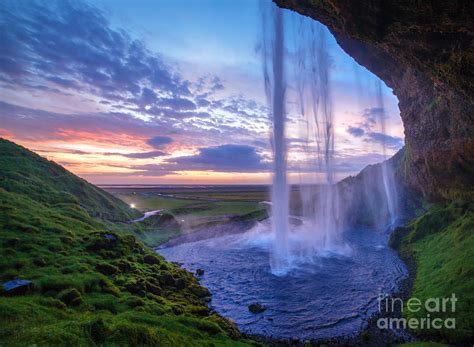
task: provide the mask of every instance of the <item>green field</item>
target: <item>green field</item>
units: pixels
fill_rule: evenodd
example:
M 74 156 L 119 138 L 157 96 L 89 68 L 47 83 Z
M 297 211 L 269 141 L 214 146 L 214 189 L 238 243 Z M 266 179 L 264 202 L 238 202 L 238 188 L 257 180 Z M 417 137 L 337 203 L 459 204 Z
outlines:
M 118 188 L 104 187 L 104 189 L 128 204 L 134 204 L 135 208 L 142 212 L 159 209 L 175 209 L 194 205 L 199 206 L 203 206 L 206 204 L 218 206 L 220 202 L 225 202 L 228 211 L 221 210 L 226 213 L 242 214 L 242 209 L 248 212 L 253 208 L 258 208 L 257 203 L 269 200 L 269 188 L 265 186 L 241 186 L 237 187 L 229 186 L 216 186 L 211 189 L 197 186 L 192 188 L 167 187 L 133 188 Z M 220 209 L 214 212 L 220 213 Z
M 124 193 L 113 191 L 111 193 L 128 204 L 129 205 L 134 204 L 135 208 L 139 211 L 144 212 L 153 210 L 166 209 L 173 209 L 177 208 L 184 207 L 191 204 L 201 202 L 197 200 L 169 198 L 158 196 L 151 196 L 140 193 Z
M 152 193 L 133 192 L 125 193 L 115 190 L 110 192 L 125 202 L 130 205 L 134 204 L 135 208 L 142 212 L 164 209 L 175 215 L 184 215 L 188 214 L 205 216 L 220 215 L 242 215 L 266 208 L 265 206 L 256 201 L 248 201 L 242 200 L 242 196 L 240 192 L 234 195 L 230 194 L 225 195 L 226 198 L 214 199 L 210 200 L 187 198 L 175 198 L 158 196 L 158 195 L 153 196 Z M 153 194 L 159 194 L 158 192 Z
M 142 213 L 147 211 L 162 210 L 159 215 L 151 217 L 144 221 L 139 223 L 140 229 L 135 231 L 148 246 L 156 246 L 182 234 L 198 231 L 208 227 L 210 223 L 214 224 L 243 221 L 248 222 L 259 221 L 268 217 L 268 205 L 260 202 L 256 197 L 266 197 L 268 188 L 262 186 L 252 187 L 245 186 L 239 187 L 215 187 L 215 195 L 207 188 L 196 187 L 194 188 L 162 187 L 132 188 L 128 187 L 116 188 L 106 188 L 108 192 L 130 205 L 134 205 L 136 210 Z M 167 224 L 161 219 L 167 218 Z

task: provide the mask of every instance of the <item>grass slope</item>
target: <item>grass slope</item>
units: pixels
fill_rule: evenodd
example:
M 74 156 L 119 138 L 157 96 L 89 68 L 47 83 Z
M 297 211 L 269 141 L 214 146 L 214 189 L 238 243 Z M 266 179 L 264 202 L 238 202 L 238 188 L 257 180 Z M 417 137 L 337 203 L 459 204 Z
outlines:
M 61 166 L 9 141 L 0 138 L 0 166 L 1 170 L 0 187 L 9 192 L 26 195 L 36 201 L 49 206 L 64 204 L 78 205 L 86 210 L 90 216 L 115 221 L 125 221 L 141 215 L 119 199 L 69 172 Z
M 405 228 L 400 228 L 396 230 L 391 239 L 392 246 L 398 248 L 403 256 L 409 256 L 413 255 L 416 261 L 417 272 L 412 291 L 411 297 L 420 299 L 423 304 L 427 299 L 449 297 L 454 293 L 458 299 L 454 314 L 449 307 L 445 313 L 436 313 L 428 312 L 424 306 L 417 312 L 411 312 L 405 308 L 404 313 L 406 318 L 422 318 L 430 314 L 431 320 L 438 317 L 444 319 L 452 317 L 456 319 L 456 329 L 418 329 L 413 332 L 422 337 L 439 339 L 446 342 L 466 342 L 474 340 L 474 260 L 473 256 L 474 244 L 474 208 L 473 203 L 463 202 L 454 202 L 446 206 L 433 206 L 429 208 L 428 212 L 414 220 Z
M 10 294 L 0 291 L 0 345 L 163 345 L 168 346 L 243 345 L 247 341 L 242 341 L 234 324 L 209 311 L 205 302 L 210 293 L 201 286 L 193 275 L 168 262 L 143 245 L 135 236 L 124 231 L 126 227 L 105 220 L 127 220 L 134 215 L 124 203 L 73 175 L 62 168 L 8 141 L 0 140 L 0 249 L 2 256 L 0 260 L 0 283 L 15 279 L 26 279 L 34 282 L 26 292 Z

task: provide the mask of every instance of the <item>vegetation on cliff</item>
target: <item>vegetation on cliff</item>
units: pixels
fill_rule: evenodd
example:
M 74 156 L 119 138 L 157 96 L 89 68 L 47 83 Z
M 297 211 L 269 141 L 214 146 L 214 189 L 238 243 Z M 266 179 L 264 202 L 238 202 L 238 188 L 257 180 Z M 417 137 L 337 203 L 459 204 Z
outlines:
M 59 344 L 78 345 L 109 344 L 132 345 L 239 345 L 246 342 L 239 340 L 239 333 L 234 324 L 210 311 L 205 302 L 210 293 L 201 286 L 193 275 L 177 266 L 169 263 L 146 246 L 127 230 L 127 226 L 113 221 L 130 219 L 136 215 L 126 204 L 71 174 L 59 166 L 9 141 L 0 140 L 0 249 L 2 256 L 0 260 L 0 284 L 19 279 L 31 281 L 30 284 L 8 291 L 2 285 L 0 291 L 0 342 L 7 345 L 44 345 Z
M 471 253 L 474 248 L 474 206 L 472 202 L 456 201 L 446 205 L 436 205 L 430 206 L 427 212 L 415 219 L 405 227 L 397 229 L 391 237 L 391 245 L 399 250 L 403 257 L 414 256 L 417 269 L 411 297 L 419 300 L 424 303 L 431 298 L 448 298 L 454 293 L 458 300 L 455 307 L 455 312 L 452 312 L 450 304 L 443 313 L 430 312 L 423 306 L 417 313 L 404 309 L 405 318 L 415 318 L 419 320 L 429 315 L 431 319 L 440 318 L 444 320 L 448 318 L 456 318 L 456 329 L 449 329 L 445 327 L 441 329 L 419 329 L 412 331 L 421 337 L 435 338 L 450 342 L 472 341 L 474 337 L 472 328 L 474 324 L 474 260 Z

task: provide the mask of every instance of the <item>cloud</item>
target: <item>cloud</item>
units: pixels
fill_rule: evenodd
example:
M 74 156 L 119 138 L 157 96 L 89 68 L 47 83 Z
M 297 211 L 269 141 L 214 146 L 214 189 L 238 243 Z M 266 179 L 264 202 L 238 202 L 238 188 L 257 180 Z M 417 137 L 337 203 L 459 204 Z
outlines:
M 178 130 L 181 135 L 176 137 L 176 143 L 202 147 L 224 143 L 230 138 L 242 143 L 262 136 L 268 127 L 268 121 L 255 101 L 239 97 L 224 96 L 219 99 L 214 93 L 223 89 L 224 85 L 219 77 L 211 74 L 198 78 L 197 82 L 188 81 L 180 75 L 178 65 L 165 60 L 160 54 L 150 51 L 142 40 L 132 37 L 125 31 L 112 26 L 103 11 L 88 3 L 80 1 L 31 1 L 26 2 L 0 1 L 0 31 L 0 46 L 2 50 L 0 58 L 0 74 L 1 88 L 9 91 L 29 95 L 17 99 L 24 108 L 15 110 L 6 104 L 0 105 L 10 116 L 0 114 L 0 118 L 9 118 L 2 122 L 1 127 L 12 131 L 18 139 L 71 141 L 79 137 L 95 142 L 118 142 L 126 137 L 125 145 L 142 141 L 156 134 L 172 134 Z M 98 134 L 97 141 L 93 139 L 93 132 Z M 35 98 L 41 98 L 41 102 L 35 103 Z M 55 112 L 38 109 L 42 107 Z
M 24 141 L 49 141 L 56 140 L 69 142 L 86 141 L 93 143 L 101 142 L 127 146 L 130 145 L 141 146 L 146 138 L 150 138 L 159 131 L 172 131 L 172 127 L 162 123 L 146 122 L 129 114 L 113 112 L 103 113 L 88 113 L 66 114 L 52 112 L 13 105 L 0 101 L 0 127 L 11 133 L 16 139 Z
M 219 77 L 216 76 L 212 79 L 211 84 L 211 89 L 212 91 L 223 90 L 224 88 L 224 84 L 223 86 L 222 82 Z
M 353 136 L 358 137 L 360 137 L 364 135 L 365 133 L 364 129 L 362 128 L 349 126 L 346 131 Z
M 139 99 L 136 103 L 141 107 L 143 107 L 155 104 L 158 100 L 158 96 L 157 95 L 152 89 L 148 88 L 143 88 Z
M 154 158 L 169 155 L 166 153 L 161 151 L 139 152 L 126 153 L 114 152 L 97 152 L 77 150 L 70 149 L 52 150 L 48 150 L 36 149 L 33 151 L 40 153 L 65 153 L 79 155 L 94 155 L 117 156 L 122 156 L 128 158 L 139 159 L 143 159 Z
M 151 152 L 146 152 L 126 153 L 122 153 L 110 152 L 102 153 L 105 155 L 115 155 L 136 159 L 146 159 L 159 157 L 168 155 L 167 153 L 160 151 L 149 151 Z
M 367 130 L 371 129 L 377 122 L 377 119 L 379 119 L 386 116 L 383 108 L 377 107 L 373 107 L 371 108 L 367 108 L 363 110 L 362 116 L 364 120 L 362 124 L 363 127 Z
M 46 77 L 47 80 L 53 82 L 61 87 L 68 88 L 78 88 L 78 85 L 76 81 L 69 79 L 65 79 L 55 76 L 49 76 L 51 77 Z
M 0 63 L 0 78 L 7 83 L 32 89 L 55 85 L 59 88 L 73 89 L 78 92 L 98 95 L 107 100 L 114 100 L 127 103 L 136 101 L 138 105 L 156 102 L 156 89 L 167 100 L 178 99 L 190 95 L 190 82 L 182 79 L 173 66 L 166 63 L 160 55 L 150 52 L 142 41 L 132 38 L 125 31 L 112 29 L 109 22 L 102 11 L 86 3 L 78 1 L 52 1 L 46 2 L 34 1 L 10 3 L 8 1 L 1 4 L 2 20 L 0 24 L 2 55 Z M 31 81 L 36 81 L 36 86 Z
M 387 147 L 394 149 L 399 149 L 404 146 L 403 145 L 403 139 L 399 137 L 396 137 L 381 133 L 377 132 L 369 132 L 371 133 L 367 133 L 367 137 L 366 141 L 371 142 L 379 143 L 380 145 L 384 145 Z
M 182 98 L 172 98 L 170 99 L 164 99 L 160 100 L 160 105 L 166 107 L 168 107 L 176 111 L 183 111 L 194 110 L 197 108 L 195 103 L 188 99 Z
M 363 121 L 356 126 L 350 126 L 345 130 L 354 137 L 363 138 L 364 141 L 374 143 L 393 149 L 397 150 L 404 146 L 404 142 L 402 138 L 388 135 L 381 132 L 373 131 L 379 121 L 384 121 L 387 116 L 383 108 L 377 107 L 365 109 L 362 114 Z
M 186 156 L 169 159 L 168 162 L 176 164 L 188 170 L 208 170 L 234 172 L 250 172 L 259 171 L 267 169 L 267 164 L 263 162 L 263 158 L 262 155 L 258 153 L 254 147 L 246 145 L 226 144 L 220 146 L 200 148 L 198 154 L 191 156 Z
M 134 165 L 129 167 L 130 169 L 137 170 L 139 171 L 138 175 L 149 176 L 163 176 L 176 173 L 168 168 L 167 166 L 160 164 L 146 164 L 144 165 Z M 136 176 L 138 174 L 135 172 L 128 175 Z
M 157 149 L 161 148 L 173 142 L 173 140 L 171 137 L 165 136 L 154 136 L 146 141 L 147 144 Z

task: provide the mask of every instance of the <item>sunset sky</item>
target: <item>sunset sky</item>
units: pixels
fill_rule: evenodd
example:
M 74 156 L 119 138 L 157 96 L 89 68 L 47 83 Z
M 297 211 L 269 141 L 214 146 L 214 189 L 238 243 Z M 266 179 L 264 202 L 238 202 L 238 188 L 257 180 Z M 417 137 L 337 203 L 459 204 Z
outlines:
M 76 174 L 94 183 L 199 184 L 225 184 L 268 183 L 271 169 L 270 116 L 266 106 L 260 55 L 258 51 L 260 20 L 258 0 L 219 0 L 197 1 L 186 0 L 136 1 L 114 0 L 78 1 L 28 1 L 2 0 L 0 7 L 0 135 L 59 163 Z M 376 78 L 346 55 L 331 36 L 330 40 L 332 97 L 336 123 L 336 168 L 339 178 L 356 173 L 366 165 L 384 160 L 380 142 L 385 139 L 388 156 L 403 146 L 403 130 L 395 97 L 387 87 L 382 86 L 387 118 L 387 134 L 382 134 L 374 121 Z M 290 169 L 296 166 L 301 148 L 293 121 L 288 128 Z M 285 10 L 286 30 L 289 38 L 299 15 Z

